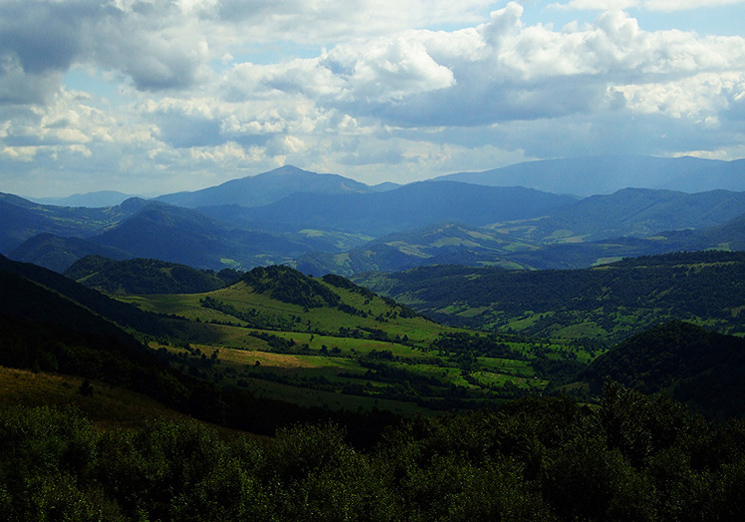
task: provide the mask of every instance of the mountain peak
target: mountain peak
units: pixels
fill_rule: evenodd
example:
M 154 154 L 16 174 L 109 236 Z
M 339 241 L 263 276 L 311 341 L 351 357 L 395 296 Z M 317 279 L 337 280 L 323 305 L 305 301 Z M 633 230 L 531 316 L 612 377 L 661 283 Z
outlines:
M 228 181 L 220 185 L 193 192 L 184 192 L 160 196 L 156 200 L 179 206 L 191 208 L 228 205 L 237 205 L 245 207 L 257 207 L 271 204 L 291 195 L 301 193 L 330 194 L 347 194 L 351 192 L 375 192 L 373 188 L 349 178 L 333 174 L 320 174 L 304 170 L 291 165 L 286 165 L 268 172 Z
M 318 174 L 308 171 L 304 170 L 292 165 L 285 165 L 275 169 L 262 174 L 258 174 L 257 176 L 266 175 L 273 175 L 296 174 L 300 174 L 298 173 L 316 175 Z

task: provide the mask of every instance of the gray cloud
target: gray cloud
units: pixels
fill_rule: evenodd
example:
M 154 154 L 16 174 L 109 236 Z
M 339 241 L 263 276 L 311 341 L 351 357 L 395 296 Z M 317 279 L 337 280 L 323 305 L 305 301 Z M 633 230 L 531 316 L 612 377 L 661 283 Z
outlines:
M 200 34 L 194 34 L 195 28 L 188 20 L 180 19 L 176 7 L 169 2 L 136 3 L 127 11 L 115 8 L 113 4 L 92 0 L 71 0 L 63 2 L 32 0 L 22 2 L 11 0 L 0 0 L 0 71 L 2 83 L 13 82 L 13 91 L 30 93 L 2 97 L 17 103 L 37 103 L 48 98 L 59 85 L 61 75 L 76 63 L 97 65 L 102 68 L 117 71 L 130 78 L 137 89 L 144 90 L 182 89 L 190 86 L 199 80 L 209 59 L 206 39 Z

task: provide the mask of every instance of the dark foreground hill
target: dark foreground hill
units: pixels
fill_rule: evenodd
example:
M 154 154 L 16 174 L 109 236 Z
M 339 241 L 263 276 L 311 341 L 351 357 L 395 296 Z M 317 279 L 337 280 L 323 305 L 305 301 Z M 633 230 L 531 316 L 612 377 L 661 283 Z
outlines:
M 658 326 L 629 338 L 599 357 L 578 378 L 590 383 L 593 390 L 599 392 L 605 379 L 609 378 L 648 394 L 664 390 L 676 399 L 712 416 L 724 419 L 745 414 L 745 382 L 742 378 L 745 368 L 745 339 L 721 334 L 685 322 L 673 321 Z
M 172 372 L 168 371 L 144 345 L 111 321 L 93 313 L 69 296 L 54 292 L 32 280 L 4 270 L 0 270 L 0 334 L 1 338 L 0 363 L 5 366 L 61 373 L 94 379 L 141 392 L 176 407 L 185 407 L 185 387 Z

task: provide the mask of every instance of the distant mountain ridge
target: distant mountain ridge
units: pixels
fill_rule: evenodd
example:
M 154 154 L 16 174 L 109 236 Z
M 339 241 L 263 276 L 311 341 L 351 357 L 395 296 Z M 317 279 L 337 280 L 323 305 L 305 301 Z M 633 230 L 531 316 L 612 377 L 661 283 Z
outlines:
M 730 162 L 689 157 L 665 158 L 646 156 L 593 156 L 587 157 L 544 160 L 521 163 L 481 172 L 464 172 L 440 176 L 435 180 L 459 181 L 490 186 L 522 186 L 559 194 L 573 194 L 583 197 L 600 194 L 608 194 L 626 188 L 668 189 L 691 193 L 722 189 L 736 191 L 745 191 L 745 159 Z
M 560 243 L 564 242 L 589 241 L 625 236 L 632 237 L 648 237 L 662 231 L 713 227 L 745 213 L 745 192 L 734 192 L 721 190 L 690 194 L 677 191 L 627 188 L 608 195 L 595 195 L 580 200 L 570 206 L 556 211 L 546 218 L 525 224 L 526 232 L 517 234 L 520 238 Z
M 397 270 L 420 265 L 448 263 L 536 268 L 568 268 L 588 266 L 629 256 L 695 248 L 741 249 L 740 226 L 710 230 L 745 214 L 745 192 L 718 190 L 690 194 L 680 191 L 634 188 L 582 198 L 518 186 L 488 186 L 459 181 L 429 181 L 400 186 L 386 183 L 373 187 L 336 175 L 315 173 L 288 166 L 199 191 L 166 195 L 155 201 L 132 197 L 112 207 L 94 208 L 41 205 L 13 195 L 0 194 L 0 252 L 15 259 L 37 263 L 60 272 L 85 255 L 95 254 L 118 259 L 135 257 L 152 258 L 216 270 L 228 267 L 244 269 L 275 263 L 291 264 L 311 273 L 337 272 L 349 275 L 364 270 Z M 581 180 L 588 191 L 602 183 L 604 188 L 621 181 L 627 184 L 660 183 L 669 185 L 679 179 L 738 185 L 745 162 L 608 156 L 527 163 L 480 174 L 490 184 L 496 174 L 515 173 L 510 185 L 520 180 L 569 183 Z
M 28 198 L 40 204 L 67 207 L 82 207 L 97 208 L 117 206 L 133 196 L 116 191 L 100 191 L 81 194 L 75 194 L 65 197 Z
M 441 223 L 387 235 L 343 253 L 310 251 L 297 259 L 297 268 L 307 273 L 321 274 L 331 272 L 349 276 L 370 271 L 398 271 L 424 265 L 447 264 L 543 269 L 561 269 L 584 268 L 626 257 L 661 254 L 683 250 L 704 250 L 714 248 L 726 250 L 745 250 L 745 193 L 718 191 L 697 194 L 647 189 L 624 189 L 613 194 L 594 196 L 580 200 L 545 217 L 491 224 L 483 227 L 469 226 L 462 223 Z
M 418 182 L 380 193 L 357 193 L 344 196 L 329 194 L 295 194 L 275 203 L 257 208 L 249 208 L 221 206 L 201 209 L 205 213 L 221 220 L 249 227 L 290 231 L 312 228 L 329 229 L 364 234 L 376 237 L 445 221 L 460 221 L 472 226 L 480 226 L 498 221 L 524 219 L 546 215 L 577 201 L 572 196 L 561 196 L 519 187 L 483 187 L 459 182 Z

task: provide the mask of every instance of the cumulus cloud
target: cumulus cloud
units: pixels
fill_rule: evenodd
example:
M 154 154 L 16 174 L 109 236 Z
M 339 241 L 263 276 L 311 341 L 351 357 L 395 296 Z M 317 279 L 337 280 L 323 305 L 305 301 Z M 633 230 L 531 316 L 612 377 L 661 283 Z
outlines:
M 573 0 L 554 7 L 600 11 L 592 23 L 570 23 L 558 28 L 549 23 L 535 23 L 531 2 L 509 2 L 490 12 L 490 1 L 403 0 L 309 1 L 229 0 L 0 0 L 0 169 L 32 186 L 32 172 L 106 173 L 120 181 L 119 190 L 132 186 L 166 187 L 177 180 L 181 189 L 197 188 L 289 162 L 320 171 L 337 171 L 373 181 L 375 175 L 397 173 L 398 181 L 457 170 L 489 168 L 524 159 L 615 152 L 675 154 L 683 150 L 712 155 L 738 150 L 745 134 L 745 37 L 706 37 L 678 30 L 648 30 L 641 14 L 673 5 L 662 0 Z M 65 87 L 66 72 L 79 65 L 96 71 L 96 81 L 105 82 L 107 95 Z M 726 1 L 683 0 L 677 8 L 722 4 Z
M 666 78 L 672 81 L 702 72 L 745 71 L 745 41 L 741 38 L 699 38 L 694 34 L 677 31 L 645 32 L 639 26 L 637 20 L 619 11 L 608 11 L 599 16 L 593 25 L 556 31 L 546 26 L 524 27 L 519 19 L 523 8 L 512 2 L 505 8 L 492 14 L 489 22 L 472 30 L 433 33 L 429 31 L 408 32 L 395 39 L 382 39 L 338 46 L 319 59 L 261 69 L 251 67 L 250 89 L 254 92 L 262 85 L 290 93 L 303 93 L 325 107 L 341 110 L 354 116 L 382 118 L 386 123 L 405 126 L 480 125 L 516 120 L 527 120 L 620 109 L 626 98 L 614 86 L 657 84 Z M 328 89 L 323 93 L 316 85 L 324 85 Z

